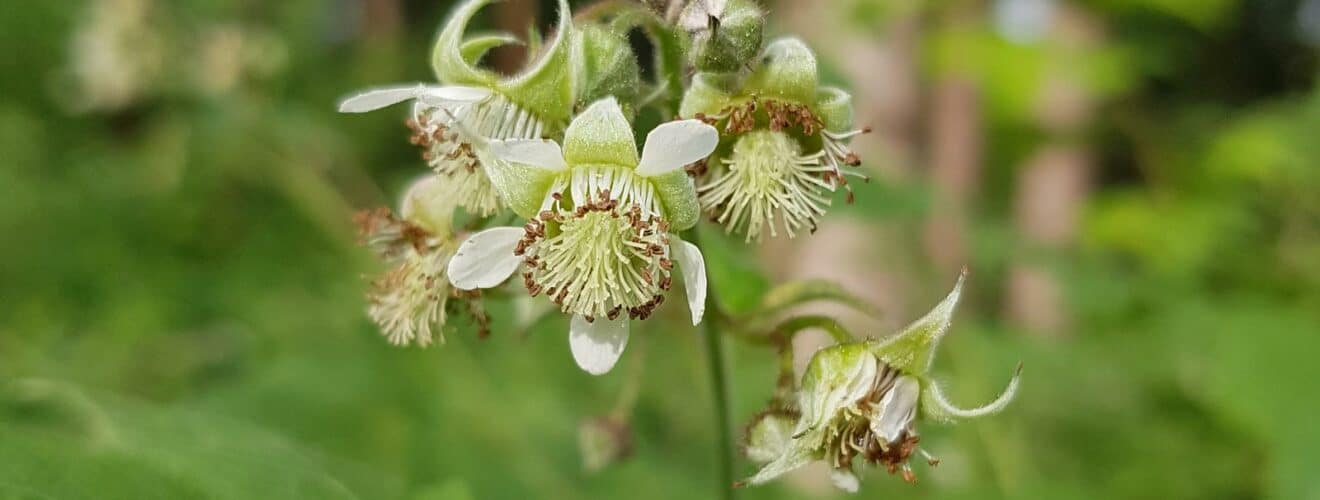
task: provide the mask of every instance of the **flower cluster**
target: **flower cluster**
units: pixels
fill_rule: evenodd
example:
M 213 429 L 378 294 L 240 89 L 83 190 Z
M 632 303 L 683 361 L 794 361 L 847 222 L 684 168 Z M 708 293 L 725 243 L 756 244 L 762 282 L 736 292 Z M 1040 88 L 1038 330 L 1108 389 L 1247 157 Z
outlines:
M 561 0 L 552 36 L 525 40 L 531 55 L 525 69 L 507 77 L 478 64 L 493 47 L 522 42 L 506 33 L 468 35 L 467 25 L 490 0 L 468 0 L 459 5 L 439 31 L 430 61 L 438 84 L 416 83 L 368 89 L 340 101 L 339 111 L 360 114 L 410 101 L 406 123 L 430 173 L 406 192 L 397 215 L 383 208 L 359 216 L 364 239 L 392 268 L 370 285 L 368 313 L 392 344 L 428 345 L 442 340 L 447 311 L 464 302 L 484 332 L 487 318 L 474 300 L 487 288 L 515 294 L 568 317 L 568 351 L 582 369 L 597 376 L 613 370 L 627 344 L 633 323 L 661 314 L 673 288 L 682 287 L 692 324 L 702 323 L 707 307 L 706 261 L 690 232 L 705 216 L 749 242 L 813 231 L 840 188 L 853 196 L 846 180 L 862 162 L 849 142 L 867 129 L 854 128 L 850 94 L 821 84 L 814 54 L 799 38 L 782 38 L 763 45 L 765 11 L 753 0 L 693 0 L 673 2 L 661 13 L 640 2 L 604 2 L 573 16 Z M 784 375 L 781 394 L 797 393 L 794 402 L 783 397 L 749 426 L 747 456 L 767 464 L 747 483 L 760 484 L 815 459 L 828 462 L 840 487 L 856 489 L 855 463 L 872 463 L 913 480 L 908 458 L 922 452 L 914 423 L 920 418 L 943 420 L 981 416 L 1005 407 L 1018 381 L 993 403 L 970 411 L 953 407 L 927 375 L 934 346 L 946 330 L 962 281 L 949 298 L 903 333 L 881 342 L 844 342 L 816 353 L 798 387 Z M 602 441 L 625 443 L 626 418 L 613 414 L 608 433 L 589 427 L 585 447 L 599 451 L 591 463 L 602 464 L 623 455 L 626 446 L 599 446 Z M 628 33 L 636 28 L 648 34 L 654 56 L 653 80 L 645 79 Z M 710 340 L 731 321 L 706 328 Z M 807 299 L 821 295 L 803 287 Z

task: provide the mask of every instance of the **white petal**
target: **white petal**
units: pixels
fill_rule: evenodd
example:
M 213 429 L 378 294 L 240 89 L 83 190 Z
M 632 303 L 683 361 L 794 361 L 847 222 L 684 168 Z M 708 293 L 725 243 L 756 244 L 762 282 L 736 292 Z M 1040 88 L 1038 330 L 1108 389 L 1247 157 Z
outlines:
M 496 227 L 473 234 L 461 244 L 448 266 L 448 275 L 451 283 L 457 288 L 465 290 L 493 287 L 501 283 L 514 273 L 522 259 L 514 254 L 514 248 L 525 233 L 522 228 L 510 227 Z
M 856 493 L 859 489 L 859 480 L 857 476 L 851 469 L 841 468 L 835 468 L 830 470 L 830 477 L 834 485 L 841 490 L 850 493 Z
M 696 325 L 700 323 L 704 315 L 707 291 L 707 279 L 703 255 L 697 246 L 684 240 L 676 240 L 671 249 L 682 273 L 693 324 Z
M 455 103 L 468 103 L 485 99 L 491 95 L 491 90 L 479 87 L 455 86 L 433 86 L 420 89 L 418 99 L 428 104 Z
M 579 315 L 573 317 L 570 324 L 569 340 L 573 358 L 582 369 L 593 375 L 607 374 L 617 362 L 627 343 L 629 332 L 629 319 L 625 316 L 612 320 L 597 318 L 591 322 Z
M 346 113 L 363 113 L 379 109 L 413 99 L 419 99 L 430 105 L 438 105 L 448 102 L 469 102 L 479 100 L 490 95 L 489 89 L 455 86 L 427 86 L 423 84 L 384 87 L 367 90 L 342 100 L 339 105 L 339 111 Z
M 636 173 L 643 176 L 656 176 L 673 171 L 705 158 L 711 154 L 718 144 L 719 136 L 715 128 L 699 120 L 682 120 L 664 123 L 651 131 L 648 135 Z
M 885 394 L 880 403 L 880 415 L 871 422 L 872 432 L 882 436 L 886 441 L 891 443 L 897 440 L 910 423 L 914 417 L 918 399 L 920 394 L 920 387 L 918 381 L 912 376 L 900 376 L 890 391 Z
M 556 142 L 549 140 L 494 140 L 489 143 L 490 152 L 497 157 L 507 162 L 531 165 L 540 167 L 553 171 L 563 171 L 566 167 L 561 148 Z

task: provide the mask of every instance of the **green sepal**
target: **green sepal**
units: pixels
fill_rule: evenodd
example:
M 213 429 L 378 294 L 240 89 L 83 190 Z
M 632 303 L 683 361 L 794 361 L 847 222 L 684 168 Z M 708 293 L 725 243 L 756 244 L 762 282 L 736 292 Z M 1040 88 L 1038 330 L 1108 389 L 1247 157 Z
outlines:
M 460 47 L 460 55 L 467 64 L 475 66 L 486 53 L 493 48 L 505 45 L 515 45 L 523 43 L 518 38 L 511 34 L 504 32 L 491 32 L 469 36 Z
M 665 217 L 669 221 L 671 231 L 681 231 L 695 226 L 700 217 L 700 207 L 694 183 L 690 176 L 684 170 L 680 169 L 660 176 L 647 178 L 654 187 L 657 195 L 665 212 Z
M 635 101 L 640 89 L 640 67 L 626 39 L 621 32 L 596 24 L 587 24 L 575 30 L 573 51 L 577 102 L 589 103 L 608 96 L 614 96 L 626 104 Z
M 953 314 L 959 299 L 966 275 L 965 271 L 951 292 L 939 304 L 923 317 L 912 323 L 898 334 L 882 340 L 869 342 L 871 349 L 880 360 L 892 367 L 912 375 L 923 376 L 929 371 L 936 347 L 949 328 Z
M 477 68 L 465 58 L 463 49 L 466 26 L 478 10 L 493 0 L 471 0 L 458 6 L 442 27 L 432 50 L 432 67 L 438 80 L 443 84 L 491 87 L 499 80 L 499 76 L 493 72 Z
M 734 89 L 737 85 L 737 75 L 732 73 L 714 73 L 702 72 L 694 76 L 689 87 L 683 96 L 679 109 L 679 116 L 685 118 L 693 118 L 699 113 L 710 115 L 718 114 L 732 103 Z
M 744 92 L 790 101 L 809 106 L 816 103 L 816 90 L 818 82 L 817 64 L 814 54 L 800 39 L 790 37 L 776 40 L 767 46 L 761 57 L 760 66 L 749 76 Z
M 508 162 L 483 154 L 480 159 L 484 170 L 503 202 L 518 216 L 527 219 L 533 218 L 540 211 L 543 201 L 553 185 L 554 181 L 562 172 L 551 171 L 538 166 Z
M 585 110 L 574 118 L 565 132 L 563 147 L 565 161 L 570 166 L 589 164 L 604 164 L 633 169 L 638 165 L 639 156 L 631 126 L 614 98 L 609 96 L 593 103 Z
M 559 0 L 559 19 L 554 38 L 533 65 L 512 79 L 498 82 L 496 88 L 510 99 L 550 124 L 562 124 L 570 118 L 574 104 L 573 93 L 574 86 L 571 63 L 573 28 L 569 9 L 566 0 Z
M 863 342 L 854 342 L 827 347 L 817 351 L 808 363 L 800 385 L 799 405 L 802 417 L 796 432 L 797 436 L 818 433 L 840 409 L 846 407 L 865 395 L 878 369 L 876 357 L 871 354 L 869 346 Z M 817 438 L 803 438 L 809 443 Z
M 822 121 L 825 129 L 834 132 L 841 132 L 849 130 L 853 127 L 853 108 L 851 95 L 841 89 L 834 87 L 823 87 L 818 90 L 817 99 L 814 111 Z

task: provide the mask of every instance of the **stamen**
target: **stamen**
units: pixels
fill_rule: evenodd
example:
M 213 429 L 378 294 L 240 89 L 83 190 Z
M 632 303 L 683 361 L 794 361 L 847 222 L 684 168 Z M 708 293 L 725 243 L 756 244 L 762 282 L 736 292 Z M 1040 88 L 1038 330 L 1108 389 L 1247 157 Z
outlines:
M 419 102 L 414 105 L 412 117 L 406 124 L 414 131 L 409 141 L 421 147 L 423 158 L 436 173 L 451 178 L 458 184 L 454 192 L 461 198 L 458 203 L 475 214 L 483 217 L 493 215 L 502 206 L 493 185 L 480 169 L 481 165 L 469 138 L 464 136 L 464 129 L 487 139 L 538 139 L 544 127 L 537 117 L 498 94 L 493 94 L 482 101 L 443 108 L 432 106 Z M 455 121 L 461 121 L 463 127 L 455 126 Z

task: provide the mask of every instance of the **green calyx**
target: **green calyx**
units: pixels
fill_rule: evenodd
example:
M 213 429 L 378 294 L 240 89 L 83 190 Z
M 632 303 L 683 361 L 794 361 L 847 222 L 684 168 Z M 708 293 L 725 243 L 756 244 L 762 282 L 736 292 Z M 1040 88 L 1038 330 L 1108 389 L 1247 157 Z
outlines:
M 818 78 L 816 59 L 813 52 L 798 38 L 781 38 L 768 45 L 761 55 L 761 63 L 747 79 L 744 89 L 745 93 L 790 101 L 798 104 L 811 105 L 815 103 Z
M 901 332 L 884 340 L 868 342 L 869 349 L 883 362 L 894 368 L 906 373 L 923 377 L 929 372 L 936 348 L 949 329 L 954 311 L 960 297 L 965 277 L 965 273 L 959 279 L 953 290 L 934 308 L 923 317 L 913 322 Z
M 771 43 L 766 47 L 752 72 L 745 76 L 730 72 L 703 72 L 695 75 L 689 88 L 684 94 L 679 112 L 680 116 L 693 117 L 699 115 L 718 116 L 733 109 L 746 106 L 753 101 L 770 101 L 806 107 L 820 122 L 826 130 L 845 131 L 852 127 L 853 115 L 851 95 L 839 88 L 819 86 L 817 65 L 814 54 L 801 40 L 794 38 L 782 38 Z M 768 118 L 762 110 L 754 115 L 758 126 L 765 126 Z
M 432 52 L 432 67 L 439 81 L 446 84 L 484 87 L 493 89 L 549 124 L 566 122 L 571 115 L 573 100 L 573 86 L 570 55 L 572 43 L 573 29 L 566 0 L 559 0 L 559 19 L 554 38 L 546 44 L 533 64 L 514 77 L 503 79 L 496 73 L 476 66 L 481 56 L 493 47 L 516 42 L 511 35 L 503 34 L 489 34 L 465 38 L 466 26 L 478 10 L 493 0 L 470 0 L 457 8 L 441 29 Z
M 604 164 L 634 169 L 639 161 L 638 153 L 631 125 L 616 100 L 611 97 L 596 101 L 573 119 L 565 132 L 563 147 L 565 161 L 570 166 L 589 164 Z
M 624 35 L 616 30 L 596 24 L 587 24 L 575 30 L 573 42 L 574 67 L 576 72 L 576 102 L 589 103 L 612 95 L 625 103 L 635 102 L 641 82 L 639 64 Z

